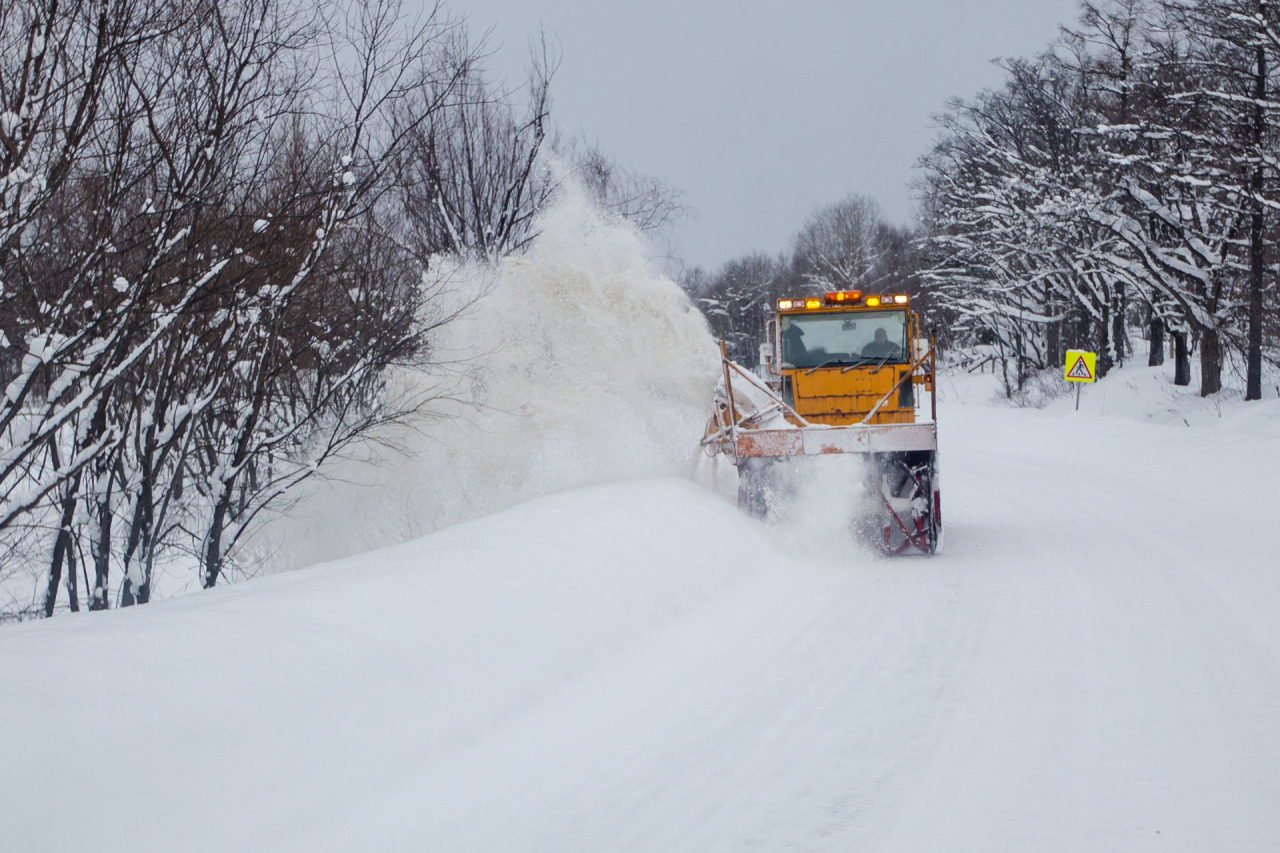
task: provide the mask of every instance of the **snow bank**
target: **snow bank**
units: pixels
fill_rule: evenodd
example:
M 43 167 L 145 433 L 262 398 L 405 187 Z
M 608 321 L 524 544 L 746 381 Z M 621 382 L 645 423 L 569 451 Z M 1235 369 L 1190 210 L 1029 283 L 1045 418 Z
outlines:
M 1123 367 L 1117 367 L 1105 378 L 1095 383 L 1081 385 L 1078 410 L 1075 390 L 1060 378 L 1061 370 L 1047 373 L 1037 381 L 1054 383 L 1059 387 L 1057 392 L 1042 393 L 1035 407 L 1047 413 L 1070 418 L 1115 418 L 1183 429 L 1224 429 L 1270 439 L 1280 438 L 1280 378 L 1267 373 L 1261 401 L 1244 402 L 1243 378 L 1229 373 L 1224 378 L 1226 385 L 1222 391 L 1207 398 L 1199 396 L 1199 364 L 1193 358 L 1191 383 L 1186 386 L 1173 385 L 1173 361 L 1152 368 L 1133 359 Z M 940 401 L 944 417 L 948 407 L 954 405 L 987 406 L 1002 408 L 1019 405 L 1005 399 L 999 376 L 991 373 L 970 373 L 960 367 L 951 367 L 940 374 Z
M 760 530 L 723 502 L 691 483 L 670 479 L 594 487 L 549 497 L 412 542 L 325 566 L 81 619 L 57 619 L 6 628 L 0 651 L 0 706 L 0 763 L 13 770 L 0 779 L 0 821 L 8 850 L 460 850 L 481 821 L 444 831 L 485 787 L 460 786 L 456 772 L 530 788 L 524 772 L 545 762 L 548 731 L 566 736 L 634 713 L 635 690 L 609 689 L 593 714 L 556 715 L 525 747 L 493 750 L 491 742 L 597 678 L 609 678 L 622 661 L 656 676 L 695 680 L 702 675 L 674 661 L 700 661 L 711 647 L 728 656 L 765 630 L 779 603 L 775 580 L 786 572 L 761 569 L 782 563 Z M 377 811 L 390 803 L 417 819 L 382 821 Z M 728 603 L 733 633 L 714 630 Z M 517 836 L 504 849 L 528 849 Z
M 569 488 L 630 478 L 692 475 L 718 369 L 717 352 L 703 319 L 677 285 L 653 268 L 640 235 L 627 224 L 600 212 L 571 187 L 543 218 L 540 235 L 526 256 L 506 259 L 495 271 L 470 265 L 454 275 L 461 298 L 478 300 L 462 317 L 441 329 L 434 352 L 447 371 L 401 377 L 409 392 L 432 393 L 456 381 L 460 401 L 440 401 L 390 438 L 397 449 L 374 448 L 374 461 L 347 461 L 334 467 L 331 481 L 313 483 L 286 517 L 273 521 L 251 545 L 249 558 L 278 568 L 293 568 L 415 538 L 450 524 L 481 517 L 533 498 Z

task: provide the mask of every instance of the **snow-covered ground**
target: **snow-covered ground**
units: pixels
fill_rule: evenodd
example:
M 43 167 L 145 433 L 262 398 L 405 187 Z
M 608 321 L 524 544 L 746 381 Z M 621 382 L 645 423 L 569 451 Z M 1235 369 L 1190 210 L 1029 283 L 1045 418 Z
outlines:
M 392 435 L 378 466 L 351 459 L 251 543 L 246 558 L 276 570 L 329 562 L 126 610 L 68 616 L 0 629 L 0 849 L 22 851 L 777 851 L 1272 851 L 1280 847 L 1280 587 L 1271 541 L 1280 469 L 1280 399 L 1245 404 L 1229 391 L 1208 400 L 1171 388 L 1168 368 L 1127 367 L 1075 399 L 1062 395 L 1037 411 L 997 403 L 995 377 L 953 372 L 939 382 L 946 552 L 933 558 L 879 559 L 848 539 L 846 514 L 860 473 L 850 459 L 822 459 L 788 509 L 767 524 L 744 518 L 733 505 L 733 470 L 696 454 L 718 365 L 704 324 L 672 282 L 652 272 L 637 236 L 572 199 L 549 214 L 534 250 L 488 277 L 460 270 L 460 298 L 488 293 L 436 342 L 460 383 L 405 375 L 409 390 L 444 392 L 432 419 Z
M 820 511 L 773 526 L 746 519 L 715 489 L 680 478 L 625 480 L 550 495 L 392 548 L 141 608 L 7 627 L 0 635 L 0 823 L 6 850 L 773 851 L 1272 851 L 1280 848 L 1280 587 L 1273 542 L 1280 474 L 1280 401 L 1217 404 L 1172 395 L 1159 369 L 1132 368 L 1085 392 L 1079 414 L 1068 396 L 1039 411 L 993 406 L 991 376 L 947 376 L 940 416 L 947 546 L 939 557 L 881 560 L 861 551 Z

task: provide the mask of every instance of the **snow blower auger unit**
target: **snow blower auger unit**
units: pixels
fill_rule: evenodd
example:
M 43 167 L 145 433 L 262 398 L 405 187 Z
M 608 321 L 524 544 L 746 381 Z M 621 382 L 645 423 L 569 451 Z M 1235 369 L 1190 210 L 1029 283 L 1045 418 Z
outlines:
M 851 507 L 850 526 L 886 553 L 897 554 L 910 550 L 933 554 L 941 545 L 941 519 L 936 430 L 936 357 L 933 339 L 921 339 L 918 317 L 905 294 L 863 296 L 860 291 L 836 291 L 817 297 L 781 299 L 767 327 L 767 341 L 761 348 L 761 363 L 754 373 L 729 360 L 722 340 L 723 377 L 715 397 L 712 416 L 702 443 L 711 453 L 727 453 L 738 470 L 738 504 L 753 515 L 763 516 L 787 496 L 783 473 L 804 472 L 800 460 L 832 454 L 857 454 L 864 460 L 865 484 L 862 507 Z M 928 410 L 921 405 L 922 390 L 929 395 Z

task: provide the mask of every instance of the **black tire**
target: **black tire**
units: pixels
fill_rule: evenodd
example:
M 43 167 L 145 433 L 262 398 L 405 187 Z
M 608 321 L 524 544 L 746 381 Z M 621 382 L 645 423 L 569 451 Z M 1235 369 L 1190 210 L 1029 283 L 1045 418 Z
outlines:
M 943 540 L 939 469 L 938 464 L 937 454 L 935 451 L 932 455 L 929 471 L 930 509 L 926 526 L 929 534 L 929 554 L 935 554 L 941 551 Z

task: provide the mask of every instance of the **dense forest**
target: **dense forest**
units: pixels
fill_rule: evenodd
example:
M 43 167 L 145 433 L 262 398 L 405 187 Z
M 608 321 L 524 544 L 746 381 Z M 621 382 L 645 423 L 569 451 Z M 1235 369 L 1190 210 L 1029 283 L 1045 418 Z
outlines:
M 1003 60 L 1004 86 L 950 102 L 937 117 L 937 143 L 920 158 L 919 221 L 906 231 L 882 223 L 874 202 L 856 195 L 817 211 L 800 229 L 787 256 L 747 255 L 710 273 L 696 268 L 683 278 L 735 355 L 751 363 L 771 300 L 803 285 L 911 291 L 946 344 L 998 362 L 1011 397 L 1038 373 L 1060 367 L 1066 348 L 1096 350 L 1102 375 L 1131 357 L 1144 339 L 1148 364 L 1160 364 L 1169 348 L 1176 358 L 1175 383 L 1192 382 L 1191 358 L 1198 354 L 1201 395 L 1221 390 L 1225 370 L 1237 373 L 1249 401 L 1261 398 L 1264 364 L 1280 364 L 1275 248 L 1280 232 L 1280 8 L 1266 0 L 1118 0 L 1082 4 L 1079 21 L 1034 58 Z

